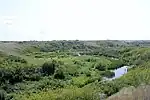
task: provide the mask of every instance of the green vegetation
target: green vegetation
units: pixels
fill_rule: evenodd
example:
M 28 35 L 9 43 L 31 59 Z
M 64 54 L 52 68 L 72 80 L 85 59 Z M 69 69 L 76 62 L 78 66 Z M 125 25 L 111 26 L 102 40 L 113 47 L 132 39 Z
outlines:
M 100 74 L 100 75 L 104 77 L 111 78 L 115 76 L 115 73 L 110 71 L 105 71 Z
M 142 42 L 140 41 L 135 42 L 133 41 L 129 42 L 125 41 L 77 41 L 45 41 L 41 42 L 37 41 L 8 42 L 0 42 L 0 100 L 100 100 L 100 95 L 104 94 L 108 97 L 113 95 L 120 91 L 124 87 L 128 87 L 133 86 L 136 88 L 142 84 L 149 85 L 150 83 L 150 48 L 149 41 Z M 117 79 L 110 81 L 104 81 L 103 78 L 111 78 L 115 75 L 113 71 L 114 70 L 121 67 L 126 65 L 135 65 L 130 68 L 128 73 L 121 77 Z

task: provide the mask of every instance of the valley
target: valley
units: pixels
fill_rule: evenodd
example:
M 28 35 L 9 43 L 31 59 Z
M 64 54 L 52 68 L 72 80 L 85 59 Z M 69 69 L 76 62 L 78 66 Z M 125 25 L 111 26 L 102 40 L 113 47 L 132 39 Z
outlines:
M 140 91 L 139 87 L 144 86 L 148 86 L 150 82 L 150 41 L 127 41 L 111 40 L 91 41 L 69 40 L 60 41 L 1 41 L 0 44 L 0 98 L 4 98 L 1 100 L 100 100 L 100 94 L 104 94 L 106 99 L 110 100 L 114 100 L 116 94 L 122 96 L 122 98 L 126 98 L 122 94 L 118 94 L 125 88 L 128 88 L 130 91 L 130 87 L 134 87 L 134 90 Z M 135 97 L 132 97 L 129 95 L 131 99 L 129 100 L 133 100 L 139 96 L 137 95 L 132 95 Z M 118 99 L 121 100 L 121 98 Z

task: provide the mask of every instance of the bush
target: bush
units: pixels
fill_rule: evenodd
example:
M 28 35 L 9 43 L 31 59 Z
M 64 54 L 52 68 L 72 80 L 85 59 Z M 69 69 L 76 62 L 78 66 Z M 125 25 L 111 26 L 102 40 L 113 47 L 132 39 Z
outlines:
M 64 74 L 62 70 L 57 70 L 55 73 L 54 78 L 57 79 L 65 79 L 65 78 Z
M 96 63 L 95 65 L 95 69 L 97 69 L 101 71 L 105 71 L 106 70 L 106 66 L 100 63 Z
M 90 77 L 91 76 L 91 72 L 89 71 L 85 73 L 87 77 Z
M 112 63 L 109 65 L 108 70 L 113 70 L 121 67 L 125 65 L 122 61 L 118 60 L 112 60 Z
M 146 61 L 139 59 L 137 60 L 135 60 L 134 65 L 141 65 Z
M 115 73 L 110 71 L 104 71 L 106 72 L 102 72 L 101 75 L 104 77 L 111 78 L 115 76 Z
M 50 75 L 54 74 L 56 67 L 58 67 L 57 62 L 53 60 L 52 62 L 47 62 L 42 65 L 42 72 L 46 75 Z
M 73 60 L 74 64 L 81 65 L 82 65 L 80 61 L 76 60 Z
M 18 82 L 22 82 L 24 80 L 25 74 L 24 70 L 22 68 L 18 67 L 19 68 L 14 68 L 8 69 L 2 68 L 0 69 L 0 73 L 1 79 L 0 77 L 1 82 L 6 84 L 6 82 L 9 82 L 9 84 L 14 84 Z
M 12 55 L 9 55 L 6 59 L 7 61 L 11 61 L 12 63 L 12 61 L 16 62 L 25 63 L 26 65 L 27 61 L 24 59 L 23 59 L 20 57 Z
M 103 90 L 104 94 L 107 94 L 105 95 L 110 96 L 118 92 L 119 91 L 118 84 L 114 84 L 113 82 L 110 82 L 103 84 Z
M 85 59 L 85 61 L 90 62 L 96 62 L 96 59 L 92 58 L 87 58 L 89 59 Z
M 95 92 L 95 90 L 91 88 L 81 88 L 74 87 L 66 89 L 62 89 L 51 91 L 51 90 L 46 92 L 42 91 L 41 91 L 38 93 L 31 93 L 30 95 L 28 94 L 22 94 L 16 97 L 15 96 L 15 100 L 20 100 L 24 99 L 25 100 L 100 100 L 99 96 L 97 92 Z
M 88 82 L 89 78 L 89 77 L 84 76 L 80 76 L 78 77 L 74 77 L 72 78 L 73 84 L 74 85 L 79 86 L 77 87 L 82 87 L 88 84 L 89 80 Z
M 43 58 L 43 56 L 41 55 L 35 55 L 35 58 Z

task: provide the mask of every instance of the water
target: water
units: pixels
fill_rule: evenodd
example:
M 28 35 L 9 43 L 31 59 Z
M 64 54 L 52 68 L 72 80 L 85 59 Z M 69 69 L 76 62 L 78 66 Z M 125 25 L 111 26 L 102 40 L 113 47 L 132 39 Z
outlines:
M 118 78 L 122 76 L 127 73 L 128 69 L 128 66 L 124 66 L 120 68 L 119 68 L 115 70 L 114 69 L 115 76 L 112 78 L 115 78 L 113 79 Z
M 129 66 L 124 66 L 115 70 L 112 71 L 115 73 L 115 76 L 111 78 L 108 78 L 104 77 L 104 80 L 112 80 L 120 77 L 127 73 L 128 71 Z

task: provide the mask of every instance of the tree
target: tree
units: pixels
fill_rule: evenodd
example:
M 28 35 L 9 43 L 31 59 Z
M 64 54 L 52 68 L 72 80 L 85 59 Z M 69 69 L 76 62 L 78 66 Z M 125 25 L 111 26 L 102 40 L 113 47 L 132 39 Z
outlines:
M 102 72 L 101 75 L 104 77 L 111 78 L 115 76 L 115 73 L 110 71 L 104 71 L 106 72 Z
M 112 60 L 110 66 L 109 64 L 108 70 L 113 70 L 121 67 L 125 65 L 124 64 L 123 61 L 117 60 Z
M 56 61 L 53 60 L 52 62 L 47 62 L 42 65 L 42 72 L 46 75 L 50 75 L 54 74 L 55 70 L 58 65 Z
M 95 69 L 97 69 L 101 71 L 105 71 L 106 70 L 106 66 L 101 63 L 96 63 L 95 65 Z

